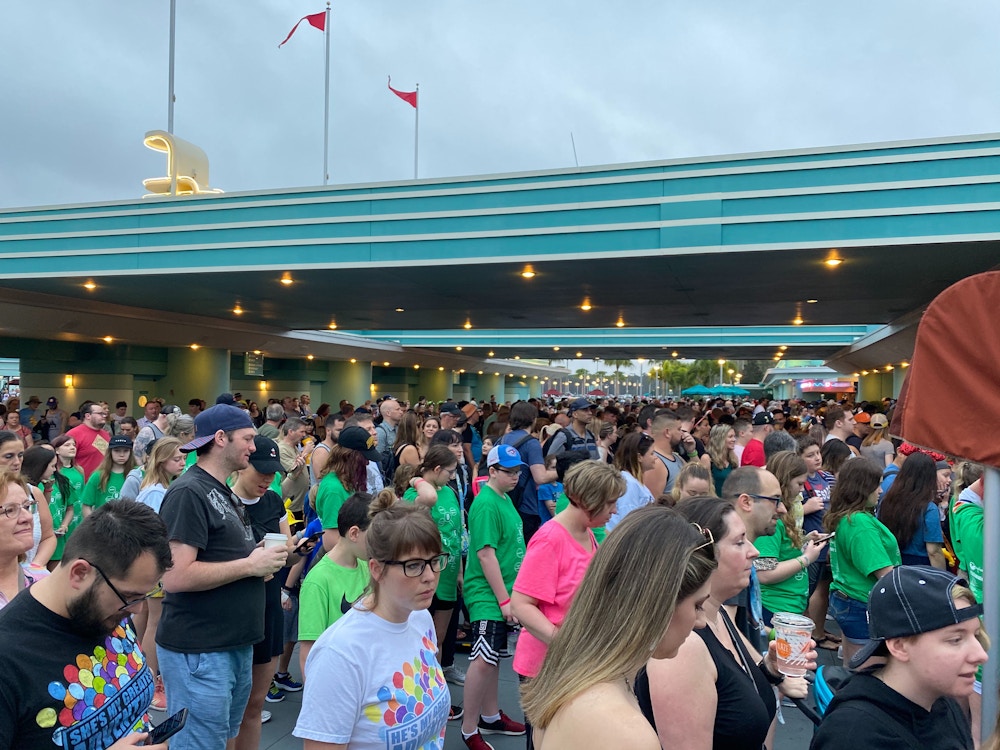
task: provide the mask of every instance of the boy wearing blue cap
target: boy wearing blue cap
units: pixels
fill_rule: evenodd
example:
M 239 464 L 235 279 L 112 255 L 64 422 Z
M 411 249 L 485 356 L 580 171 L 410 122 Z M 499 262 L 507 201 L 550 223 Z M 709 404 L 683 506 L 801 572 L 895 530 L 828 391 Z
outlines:
M 489 478 L 476 497 L 469 511 L 469 550 L 462 595 L 471 615 L 473 644 L 464 689 L 465 711 L 462 728 L 463 738 L 470 750 L 491 750 L 492 746 L 482 738 L 482 734 L 524 735 L 525 727 L 500 711 L 498 699 L 499 660 L 507 648 L 508 626 L 516 622 L 510 606 L 510 593 L 525 553 L 525 545 L 521 519 L 507 493 L 517 486 L 521 471 L 526 467 L 517 450 L 511 445 L 497 445 L 489 452 L 487 460 Z

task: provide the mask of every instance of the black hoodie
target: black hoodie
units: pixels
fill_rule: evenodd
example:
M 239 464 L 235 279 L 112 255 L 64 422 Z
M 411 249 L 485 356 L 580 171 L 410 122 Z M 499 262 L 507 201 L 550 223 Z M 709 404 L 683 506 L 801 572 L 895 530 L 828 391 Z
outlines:
M 810 750 L 860 750 L 870 748 L 881 750 L 912 750 L 917 747 L 937 750 L 973 750 L 969 724 L 953 699 L 939 698 L 929 712 L 906 698 L 869 673 L 859 673 L 850 678 L 834 697 L 810 746 Z

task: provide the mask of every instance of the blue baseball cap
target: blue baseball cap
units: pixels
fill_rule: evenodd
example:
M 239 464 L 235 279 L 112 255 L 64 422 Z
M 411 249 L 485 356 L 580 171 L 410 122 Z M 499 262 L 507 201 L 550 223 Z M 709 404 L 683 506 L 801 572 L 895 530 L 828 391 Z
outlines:
M 512 445 L 501 444 L 493 447 L 488 454 L 487 462 L 487 466 L 491 467 L 499 465 L 504 468 L 515 468 L 527 466 L 521 459 L 519 452 Z
M 195 421 L 195 438 L 180 448 L 181 452 L 191 452 L 211 441 L 219 430 L 227 432 L 245 428 L 255 428 L 247 412 L 235 406 L 224 404 L 217 404 L 196 415 Z

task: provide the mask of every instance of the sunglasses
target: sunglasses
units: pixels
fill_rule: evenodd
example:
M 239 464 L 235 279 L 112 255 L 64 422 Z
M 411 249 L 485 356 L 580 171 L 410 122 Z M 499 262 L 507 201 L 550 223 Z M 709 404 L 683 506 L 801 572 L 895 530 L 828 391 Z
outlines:
M 692 550 L 692 553 L 707 547 L 712 548 L 715 542 L 714 537 L 710 529 L 706 527 L 703 527 L 696 523 L 691 524 L 706 540 L 706 541 Z

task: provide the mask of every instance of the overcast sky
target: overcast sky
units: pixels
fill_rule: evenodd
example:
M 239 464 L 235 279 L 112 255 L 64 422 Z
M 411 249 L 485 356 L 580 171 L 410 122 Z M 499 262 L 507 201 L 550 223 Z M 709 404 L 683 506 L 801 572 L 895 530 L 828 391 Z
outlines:
M 413 173 L 413 109 L 386 91 L 386 75 L 402 90 L 421 83 L 421 178 L 573 166 L 571 130 L 583 165 L 1000 131 L 996 29 L 1000 28 L 1000 3 L 915 0 L 823 4 L 811 2 L 679 0 L 515 0 L 487 3 L 465 0 L 334 0 L 332 14 L 331 183 L 408 179 Z M 0 120 L 0 207 L 128 199 L 142 195 L 141 179 L 165 174 L 165 159 L 142 146 L 144 132 L 167 127 L 168 0 L 68 2 L 4 2 L 0 14 L 2 116 Z M 178 0 L 175 134 L 201 146 L 210 156 L 212 185 L 228 192 L 322 184 L 324 34 L 304 24 L 284 49 L 276 46 L 300 16 L 324 10 L 323 0 Z

